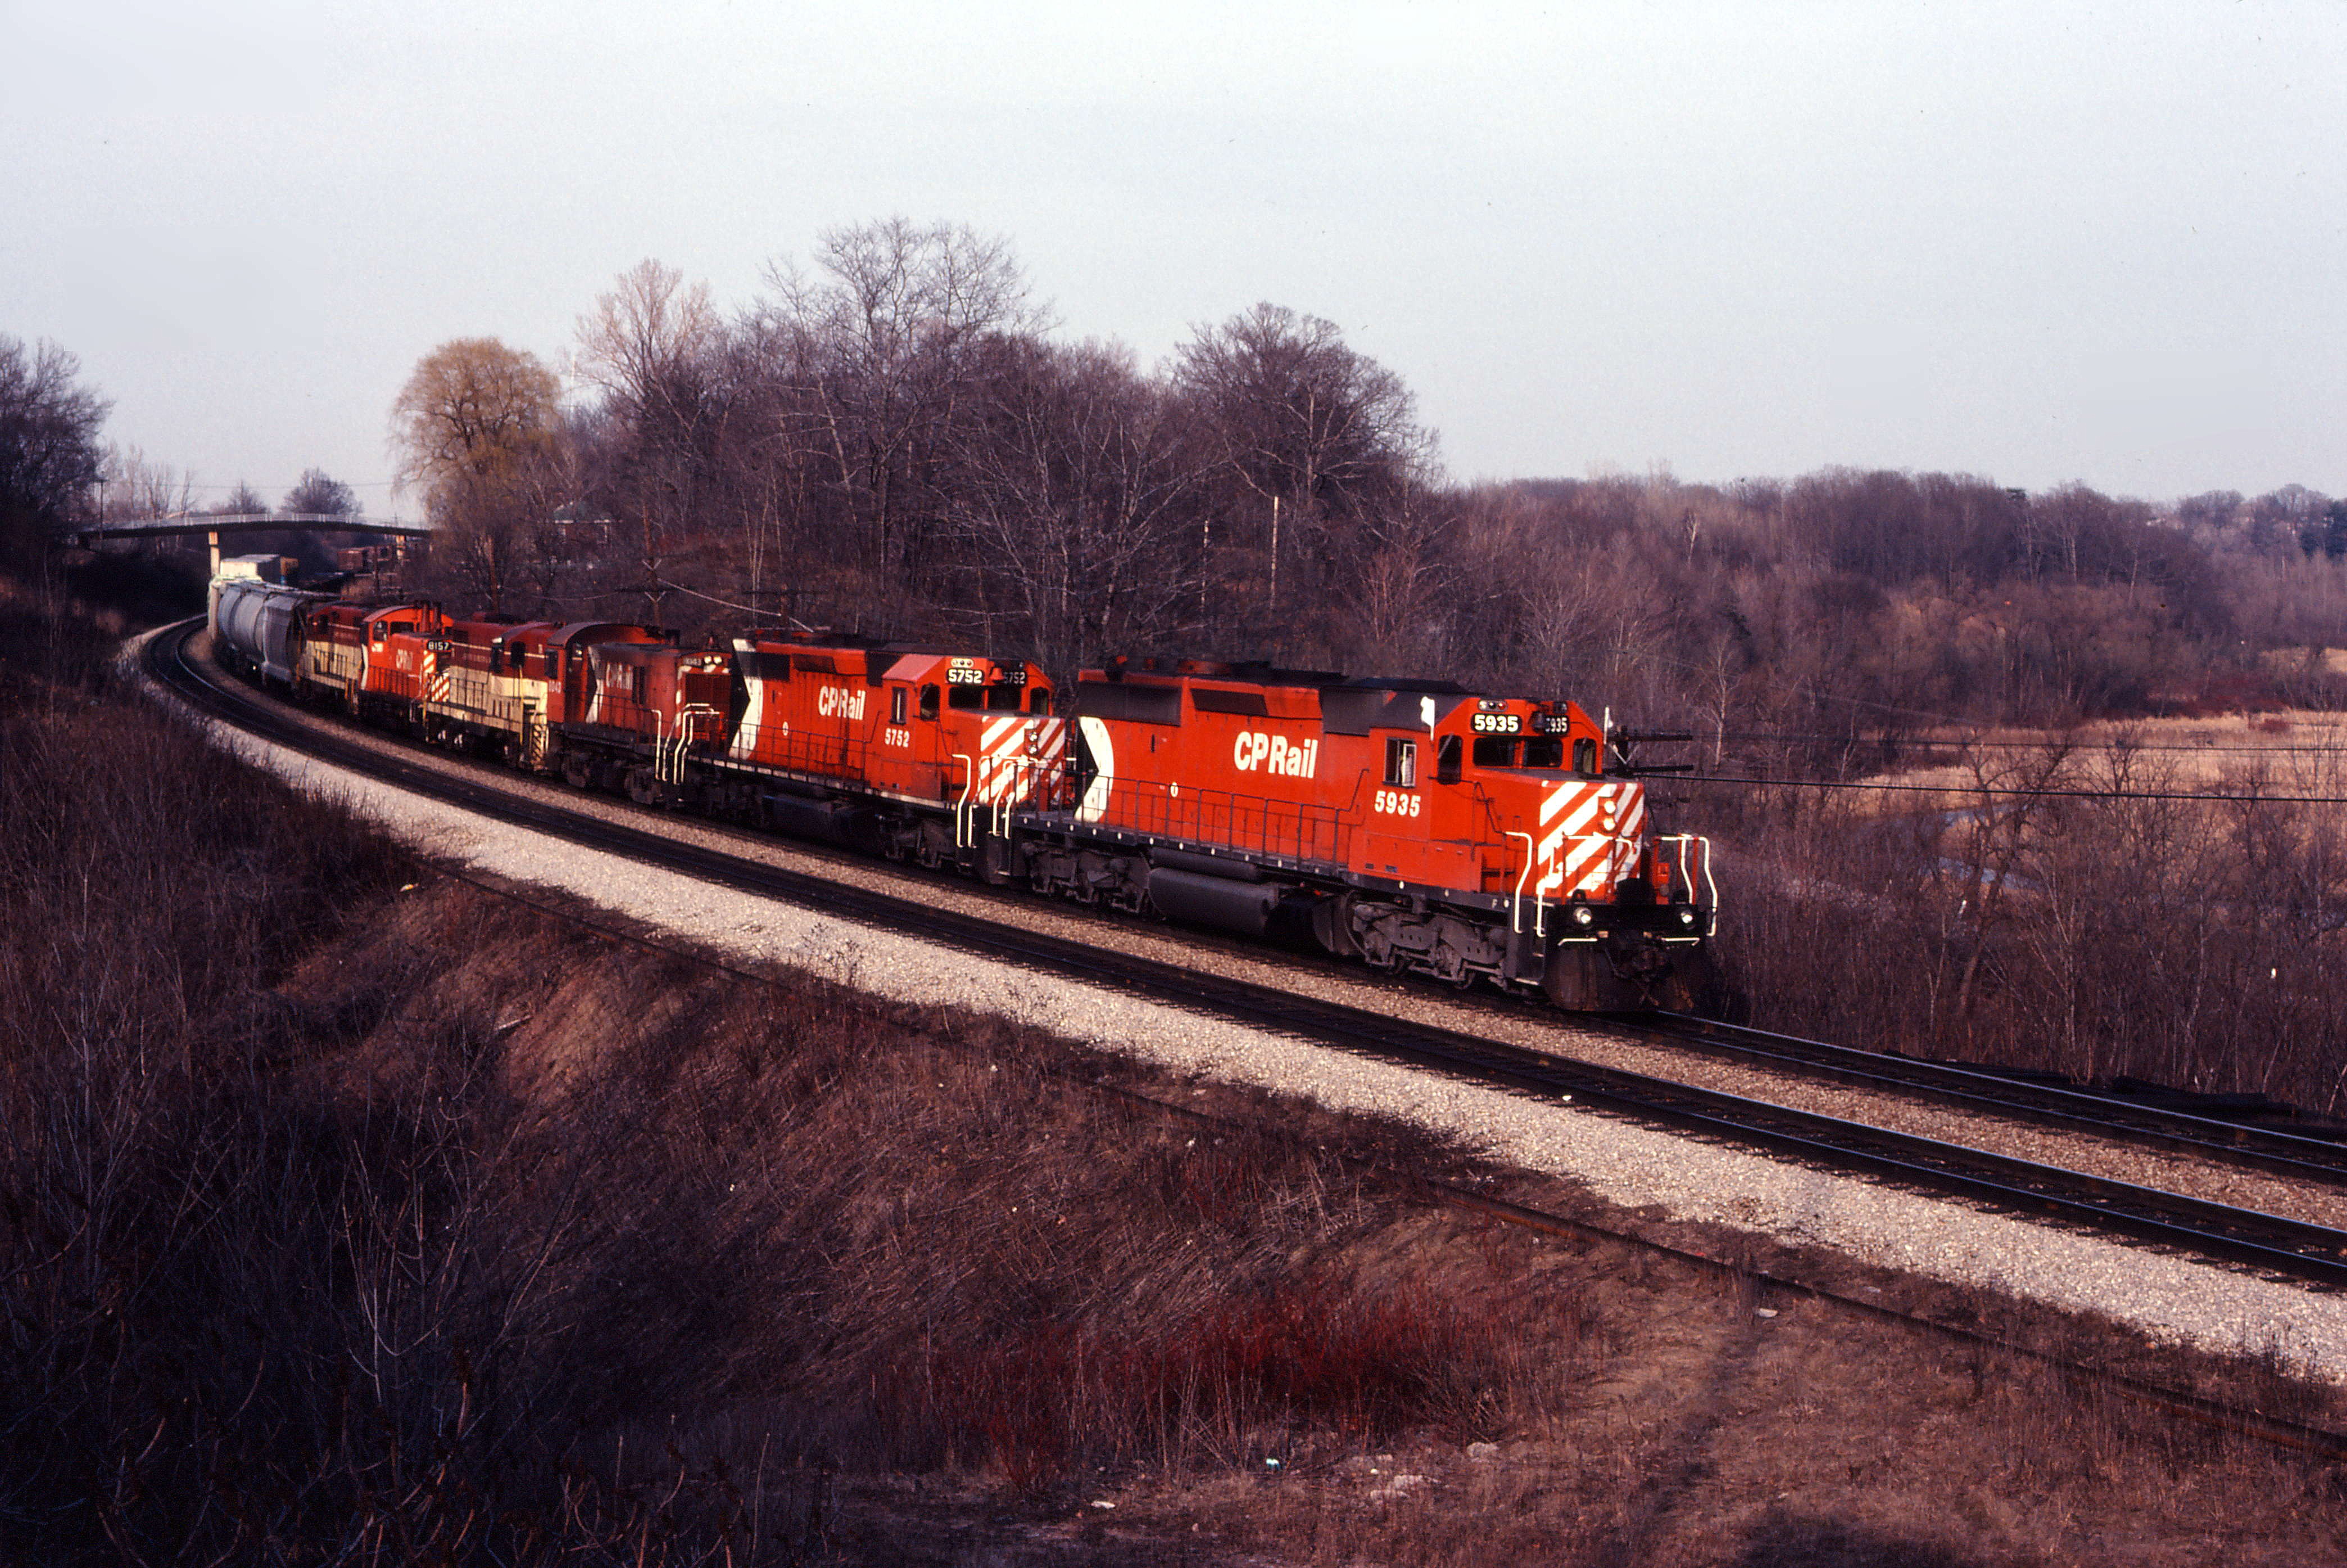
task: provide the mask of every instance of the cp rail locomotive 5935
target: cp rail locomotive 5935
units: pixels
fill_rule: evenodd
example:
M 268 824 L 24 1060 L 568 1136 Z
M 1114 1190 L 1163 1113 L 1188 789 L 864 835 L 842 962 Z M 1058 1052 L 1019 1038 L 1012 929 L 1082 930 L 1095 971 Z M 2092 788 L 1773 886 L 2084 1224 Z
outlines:
M 224 663 L 367 722 L 655 804 L 678 805 L 1037 891 L 1259 937 L 1277 933 L 1377 967 L 1542 994 L 1569 1009 L 1693 1005 L 1706 979 L 1716 904 L 1706 839 L 1655 833 L 1642 784 L 1623 771 L 1603 727 L 1576 703 L 1478 694 L 1446 682 L 1370 679 L 1205 661 L 1113 661 L 1060 692 L 1034 664 L 875 640 L 762 633 L 700 651 L 647 625 L 450 618 L 431 603 L 361 606 L 262 579 L 254 559 L 225 563 L 213 592 L 214 648 Z

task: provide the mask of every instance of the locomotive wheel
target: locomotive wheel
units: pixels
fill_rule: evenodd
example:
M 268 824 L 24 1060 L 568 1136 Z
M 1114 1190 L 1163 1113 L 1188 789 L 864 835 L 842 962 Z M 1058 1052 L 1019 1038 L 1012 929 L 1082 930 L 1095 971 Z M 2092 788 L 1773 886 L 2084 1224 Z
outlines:
M 1352 933 L 1351 918 L 1356 895 L 1348 890 L 1316 902 L 1311 911 L 1311 923 L 1315 938 L 1325 949 L 1337 957 L 1350 958 L 1361 957 L 1362 948 Z

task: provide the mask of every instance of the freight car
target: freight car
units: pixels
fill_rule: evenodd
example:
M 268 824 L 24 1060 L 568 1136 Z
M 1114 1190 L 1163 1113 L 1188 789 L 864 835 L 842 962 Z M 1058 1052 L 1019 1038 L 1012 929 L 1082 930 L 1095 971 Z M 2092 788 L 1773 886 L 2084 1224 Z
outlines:
M 1575 703 L 1477 694 L 1447 682 L 1373 679 L 1203 661 L 1117 661 L 1081 674 L 1068 704 L 1034 664 L 868 639 L 765 634 L 692 650 L 657 627 L 449 618 L 429 603 L 367 607 L 316 599 L 286 609 L 279 661 L 294 692 L 374 723 L 651 804 L 683 807 L 1035 891 L 1260 937 L 1281 936 L 1377 967 L 1540 995 L 1569 1009 L 1695 1005 L 1706 985 L 1716 905 L 1707 840 L 1655 834 L 1642 785 L 1612 753 L 1605 728 Z M 227 662 L 264 671 L 271 661 L 234 587 L 221 589 L 215 639 Z
M 295 654 L 292 643 L 297 616 L 306 607 L 325 601 L 328 596 L 302 589 L 282 582 L 282 558 L 268 555 L 231 558 L 222 561 L 209 590 L 209 616 L 216 633 L 216 645 L 246 673 L 281 689 L 291 687 Z

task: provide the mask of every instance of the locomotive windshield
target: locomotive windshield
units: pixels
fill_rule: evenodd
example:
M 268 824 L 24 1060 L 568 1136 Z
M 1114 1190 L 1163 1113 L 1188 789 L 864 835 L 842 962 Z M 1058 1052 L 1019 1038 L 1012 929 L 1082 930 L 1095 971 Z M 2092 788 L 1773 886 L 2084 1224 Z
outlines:
M 982 686 L 957 684 L 948 688 L 948 705 L 955 710 L 1015 712 L 1020 711 L 1024 702 L 1024 685 L 1016 683 L 996 682 Z
M 1520 738 L 1510 736 L 1479 736 L 1473 741 L 1472 761 L 1478 768 L 1502 769 L 1563 770 L 1565 764 L 1565 738 L 1561 735 L 1533 735 Z

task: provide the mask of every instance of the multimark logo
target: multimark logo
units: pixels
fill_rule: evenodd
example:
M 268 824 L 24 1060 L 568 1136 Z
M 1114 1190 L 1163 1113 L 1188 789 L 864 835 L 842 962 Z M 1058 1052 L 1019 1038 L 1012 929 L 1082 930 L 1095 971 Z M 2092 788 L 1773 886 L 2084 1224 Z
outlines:
M 1234 749 L 1234 765 L 1241 772 L 1261 771 L 1307 778 L 1314 776 L 1318 743 L 1317 740 L 1292 743 L 1283 737 L 1258 732 L 1244 732 L 1237 736 Z

